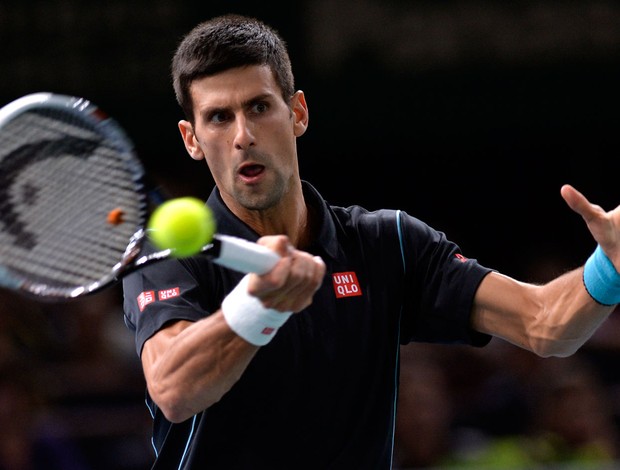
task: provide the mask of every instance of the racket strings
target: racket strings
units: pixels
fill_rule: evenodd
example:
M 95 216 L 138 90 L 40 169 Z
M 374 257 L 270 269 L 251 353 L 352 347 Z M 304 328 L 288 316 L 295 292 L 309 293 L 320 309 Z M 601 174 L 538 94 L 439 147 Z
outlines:
M 104 282 L 111 274 L 110 270 L 120 259 L 131 237 L 139 226 L 143 225 L 146 205 L 141 190 L 140 175 L 136 171 L 129 145 L 124 147 L 114 140 L 104 127 L 71 112 L 53 109 L 42 112 L 26 112 L 13 119 L 0 132 L 0 140 L 4 142 L 0 157 L 2 172 L 0 178 L 0 229 L 0 262 L 24 278 L 41 285 L 42 289 L 66 289 Z M 120 211 L 120 220 L 111 221 L 107 218 L 112 210 Z

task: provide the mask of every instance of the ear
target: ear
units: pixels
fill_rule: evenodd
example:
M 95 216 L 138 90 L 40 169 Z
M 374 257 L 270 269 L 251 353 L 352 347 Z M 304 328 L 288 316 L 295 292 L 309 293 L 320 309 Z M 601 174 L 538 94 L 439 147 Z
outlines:
M 291 106 L 294 116 L 294 133 L 296 137 L 299 137 L 305 133 L 307 129 L 309 121 L 309 114 L 307 105 L 303 91 L 298 90 L 291 99 Z
M 191 157 L 195 160 L 200 160 L 205 158 L 205 156 L 194 133 L 192 124 L 188 121 L 184 120 L 180 120 L 178 124 L 179 129 L 184 143 L 187 151 Z

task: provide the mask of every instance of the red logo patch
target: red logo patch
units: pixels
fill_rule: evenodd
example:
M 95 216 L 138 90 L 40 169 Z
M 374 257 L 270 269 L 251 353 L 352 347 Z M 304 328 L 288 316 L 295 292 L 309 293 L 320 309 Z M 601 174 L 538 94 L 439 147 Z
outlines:
M 137 298 L 137 302 L 139 307 L 140 312 L 142 312 L 147 305 L 155 301 L 155 295 L 154 291 L 145 291 L 140 294 Z
M 161 300 L 166 300 L 171 298 L 178 297 L 180 294 L 180 290 L 181 289 L 178 287 L 167 289 L 158 291 L 158 300 L 163 301 Z
M 356 296 L 363 295 L 355 272 L 343 272 L 341 273 L 334 273 L 332 276 L 334 290 L 337 298 Z
M 180 296 L 180 290 L 179 286 L 174 288 L 159 290 L 157 293 L 157 298 L 155 295 L 155 291 L 144 291 L 137 297 L 137 301 L 140 312 L 144 311 L 145 307 L 152 303 L 158 300 L 159 301 L 164 301 L 176 297 Z

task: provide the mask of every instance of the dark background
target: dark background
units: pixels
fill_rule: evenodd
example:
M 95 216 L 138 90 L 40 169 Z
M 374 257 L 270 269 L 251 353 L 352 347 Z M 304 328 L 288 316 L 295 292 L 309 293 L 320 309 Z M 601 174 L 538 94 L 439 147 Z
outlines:
M 129 133 L 148 171 L 175 195 L 193 194 L 206 198 L 213 184 L 206 166 L 187 157 L 175 124 L 182 117 L 174 100 L 169 74 L 169 62 L 180 37 L 200 21 L 227 11 L 255 15 L 274 26 L 288 41 L 298 88 L 305 90 L 310 110 L 310 130 L 298 141 L 302 177 L 312 182 L 331 203 L 339 205 L 361 204 L 369 209 L 400 208 L 443 231 L 463 248 L 466 255 L 523 280 L 542 280 L 550 271 L 557 273 L 582 263 L 595 246 L 582 220 L 566 206 L 559 193 L 561 185 L 568 182 L 609 211 L 620 201 L 617 188 L 620 62 L 620 1 L 449 1 L 309 0 L 283 3 L 247 1 L 210 2 L 153 0 L 92 2 L 75 0 L 3 1 L 0 5 L 0 104 L 39 90 L 85 96 L 116 118 Z M 84 351 L 99 342 L 109 349 L 131 351 L 118 303 L 121 293 L 115 288 L 108 293 L 67 306 L 44 306 L 3 293 L 4 309 L 17 316 L 18 331 L 31 331 L 33 315 L 40 335 L 32 342 L 9 329 L 7 335 L 19 343 L 18 354 L 45 366 L 46 348 L 53 347 L 53 364 L 64 369 L 67 358 L 99 354 Z M 140 419 L 142 414 L 130 405 L 144 392 L 135 353 L 127 352 L 109 380 L 125 371 L 130 385 L 122 395 L 123 381 L 108 394 L 94 387 L 81 395 L 67 397 L 69 385 L 54 393 L 52 402 L 70 407 L 81 400 L 97 417 L 87 421 L 95 427 L 102 417 L 91 403 L 111 401 L 118 416 L 127 418 L 126 407 Z M 93 448 L 111 434 L 124 435 L 121 427 L 102 436 L 93 431 Z M 113 332 L 94 341 L 87 333 L 105 327 Z M 45 327 L 50 311 L 57 334 L 50 339 Z M 103 353 L 100 364 L 118 364 Z M 41 347 L 42 336 L 54 345 Z M 135 425 L 139 441 L 142 428 Z
M 170 85 L 169 60 L 181 36 L 199 21 L 227 11 L 257 15 L 276 27 L 289 43 L 298 87 L 306 91 L 311 117 L 309 132 L 299 141 L 302 176 L 313 182 L 332 203 L 343 205 L 358 203 L 371 208 L 401 208 L 446 231 L 470 256 L 519 276 L 525 275 L 530 261 L 548 253 L 579 264 L 593 247 L 580 219 L 569 211 L 559 196 L 560 185 L 569 182 L 608 210 L 618 202 L 612 183 L 617 167 L 620 91 L 620 3 L 611 1 L 527 2 L 443 1 L 297 1 L 275 7 L 266 2 L 72 1 L 4 2 L 0 9 L 1 76 L 0 101 L 7 102 L 29 92 L 50 91 L 86 96 L 115 116 L 128 131 L 149 170 L 184 191 L 207 195 L 212 184 L 209 173 L 186 156 L 175 124 L 180 117 Z

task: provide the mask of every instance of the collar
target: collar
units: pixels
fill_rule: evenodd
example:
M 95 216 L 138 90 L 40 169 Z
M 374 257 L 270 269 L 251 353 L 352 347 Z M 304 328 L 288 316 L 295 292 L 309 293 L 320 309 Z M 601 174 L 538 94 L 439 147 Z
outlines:
M 306 204 L 314 210 L 317 218 L 318 230 L 318 236 L 311 246 L 311 251 L 316 254 L 322 252 L 333 258 L 337 257 L 338 247 L 335 222 L 330 207 L 315 188 L 309 183 L 302 180 L 303 193 Z M 252 228 L 236 216 L 225 204 L 216 185 L 212 191 L 207 201 L 208 205 L 212 211 L 216 221 L 218 233 L 237 236 L 254 242 L 260 237 Z

